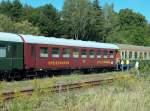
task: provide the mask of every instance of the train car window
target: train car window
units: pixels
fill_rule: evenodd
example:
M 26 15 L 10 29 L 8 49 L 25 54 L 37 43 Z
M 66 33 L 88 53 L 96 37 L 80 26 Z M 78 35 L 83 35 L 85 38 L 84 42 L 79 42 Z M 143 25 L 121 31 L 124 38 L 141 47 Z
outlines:
M 132 59 L 132 51 L 130 51 L 129 54 L 129 59 Z
M 126 50 L 124 54 L 126 54 L 124 56 L 126 60 L 127 57 L 127 52 Z
M 114 51 L 110 51 L 110 58 L 114 58 Z
M 125 58 L 124 51 L 121 52 L 122 58 L 123 60 Z
M 108 51 L 106 50 L 104 50 L 104 58 L 108 58 Z
M 79 49 L 77 48 L 76 47 L 73 51 L 73 58 L 79 58 Z
M 97 53 L 97 58 L 101 58 L 102 56 L 101 50 L 98 50 Z
M 86 49 L 82 49 L 81 52 L 81 56 L 82 58 L 86 58 L 87 57 L 87 53 Z
M 147 52 L 145 52 L 144 55 L 144 59 L 147 59 Z
M 94 58 L 95 57 L 95 53 L 94 50 L 90 50 L 89 52 L 89 56 L 90 58 Z
M 141 51 L 139 56 L 141 60 L 143 57 L 143 53 Z
M 6 57 L 6 46 L 0 45 L 0 57 Z
M 58 48 L 52 48 L 52 57 L 55 58 L 59 58 L 60 56 L 60 49 Z
M 48 57 L 48 48 L 46 47 L 41 47 L 40 50 L 40 57 L 44 57 L 44 58 Z
M 134 54 L 134 58 L 137 59 L 138 57 L 138 55 L 136 51 Z
M 69 58 L 70 56 L 70 49 L 66 48 L 64 48 L 63 51 L 63 58 Z

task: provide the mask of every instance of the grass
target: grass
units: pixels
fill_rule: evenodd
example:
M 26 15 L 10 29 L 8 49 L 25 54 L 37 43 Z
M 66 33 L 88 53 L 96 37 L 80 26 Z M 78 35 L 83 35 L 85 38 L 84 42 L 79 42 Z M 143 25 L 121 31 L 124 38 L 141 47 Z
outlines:
M 31 97 L 27 96 L 22 96 L 18 97 L 12 101 L 5 103 L 1 102 L 0 109 L 0 111 L 149 111 L 150 107 L 150 83 L 149 78 L 144 78 L 136 79 L 138 78 L 133 78 L 129 80 L 122 80 L 114 82 L 111 86 L 105 85 L 100 86 L 93 88 L 86 89 L 82 89 L 78 91 L 68 91 L 64 93 L 61 93 L 53 94 L 45 90 L 39 91 L 40 90 L 35 91 L 33 95 Z
M 54 77 L 50 78 L 36 79 L 24 81 L 18 81 L 10 82 L 6 82 L 4 81 L 0 83 L 0 92 L 11 91 L 16 91 L 14 92 L 21 90 L 25 88 L 35 88 L 39 87 L 43 88 L 52 86 L 55 84 L 56 85 L 68 83 L 71 83 L 79 81 L 87 81 L 98 79 L 96 80 L 110 78 L 115 77 L 121 74 L 122 75 L 120 76 L 125 75 L 128 73 L 124 73 L 112 72 L 114 73 L 110 72 L 112 73 L 96 74 L 91 74 L 87 75 L 75 74 L 66 76 Z

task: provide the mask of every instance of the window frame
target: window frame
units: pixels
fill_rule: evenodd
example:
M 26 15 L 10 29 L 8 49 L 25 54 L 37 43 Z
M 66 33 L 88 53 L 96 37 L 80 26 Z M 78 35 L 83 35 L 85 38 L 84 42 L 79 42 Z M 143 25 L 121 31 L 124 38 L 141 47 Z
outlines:
M 132 59 L 133 57 L 132 51 L 129 51 L 129 59 Z
M 111 50 L 110 49 L 109 54 L 109 55 L 112 60 L 115 56 L 114 57 L 115 51 Z M 112 55 L 111 53 L 112 51 Z
M 51 50 L 51 57 L 54 58 L 60 58 L 61 54 L 61 50 L 60 52 L 61 49 L 58 47 L 52 47 Z M 56 53 L 54 53 L 54 51 L 58 52 Z M 55 48 L 56 50 L 54 50 Z
M 81 58 L 87 58 L 87 49 L 81 49 Z
M 90 49 L 89 52 L 89 58 L 95 58 L 95 50 L 94 49 Z
M 125 59 L 125 52 L 123 51 L 121 51 L 121 55 L 122 59 Z
M 48 47 L 40 47 L 40 54 L 40 58 L 48 58 L 49 56 L 48 51 Z M 43 49 L 46 49 L 46 52 L 42 53 L 44 52 L 41 53 L 42 48 Z M 41 55 L 43 53 L 45 55 Z
M 96 53 L 96 58 L 98 58 L 98 59 L 102 58 L 102 51 L 101 50 L 97 50 Z
M 147 59 L 147 52 L 144 52 L 144 59 Z
M 104 58 L 108 58 L 108 50 L 103 50 L 103 53 L 104 53 Z M 106 51 L 107 53 L 105 54 Z M 107 54 L 107 55 L 106 54 Z
M 73 56 L 72 54 L 73 58 L 79 58 L 79 48 L 73 48 Z
M 139 58 L 142 59 L 143 59 L 143 52 L 139 52 Z
M 2 50 L 4 51 L 4 56 L 1 56 L 0 54 L 0 58 L 6 58 L 7 56 L 7 46 L 5 45 L 0 45 L 0 49 L 3 48 Z M 5 50 L 6 51 L 3 50 L 4 48 Z M 2 54 L 2 53 L 1 52 L 1 54 Z
M 62 57 L 65 58 L 70 58 L 71 56 L 70 51 L 71 53 L 70 48 L 63 48 L 62 51 Z M 66 50 L 66 51 L 65 52 L 65 50 Z
M 138 52 L 136 50 L 134 53 L 134 59 L 138 59 Z

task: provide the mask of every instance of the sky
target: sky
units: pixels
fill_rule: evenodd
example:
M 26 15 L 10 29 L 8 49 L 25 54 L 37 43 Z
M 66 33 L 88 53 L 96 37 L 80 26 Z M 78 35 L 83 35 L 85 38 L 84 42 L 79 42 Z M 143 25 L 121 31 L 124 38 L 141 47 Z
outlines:
M 116 12 L 119 12 L 120 9 L 129 8 L 134 10 L 132 11 L 138 12 L 144 15 L 149 22 L 150 22 L 150 0 L 98 0 L 100 1 L 100 5 L 103 6 L 107 1 L 110 5 L 112 3 L 114 4 L 114 8 Z M 50 3 L 56 8 L 59 10 L 61 10 L 63 6 L 64 0 L 21 0 L 22 3 L 32 5 L 30 6 L 36 7 L 41 6 L 45 4 Z

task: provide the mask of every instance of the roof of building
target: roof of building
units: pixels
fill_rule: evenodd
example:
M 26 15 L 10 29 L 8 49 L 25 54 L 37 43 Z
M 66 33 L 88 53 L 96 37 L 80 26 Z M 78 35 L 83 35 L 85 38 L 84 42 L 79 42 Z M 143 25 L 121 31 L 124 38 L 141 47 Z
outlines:
M 60 45 L 69 46 L 84 47 L 95 48 L 99 48 L 114 49 L 119 49 L 119 47 L 117 45 L 113 44 L 105 43 L 101 43 L 89 41 L 83 41 L 79 40 L 67 39 L 62 38 L 48 37 L 41 36 L 25 35 L 21 35 L 24 39 L 26 43 L 37 44 L 45 44 Z
M 117 44 L 121 51 L 122 50 L 135 51 L 149 51 L 150 53 L 150 47 L 146 46 L 140 46 L 127 44 Z
M 21 38 L 21 37 L 16 34 L 9 33 L 1 32 L 0 33 L 0 41 L 4 41 L 15 42 L 23 42 Z

